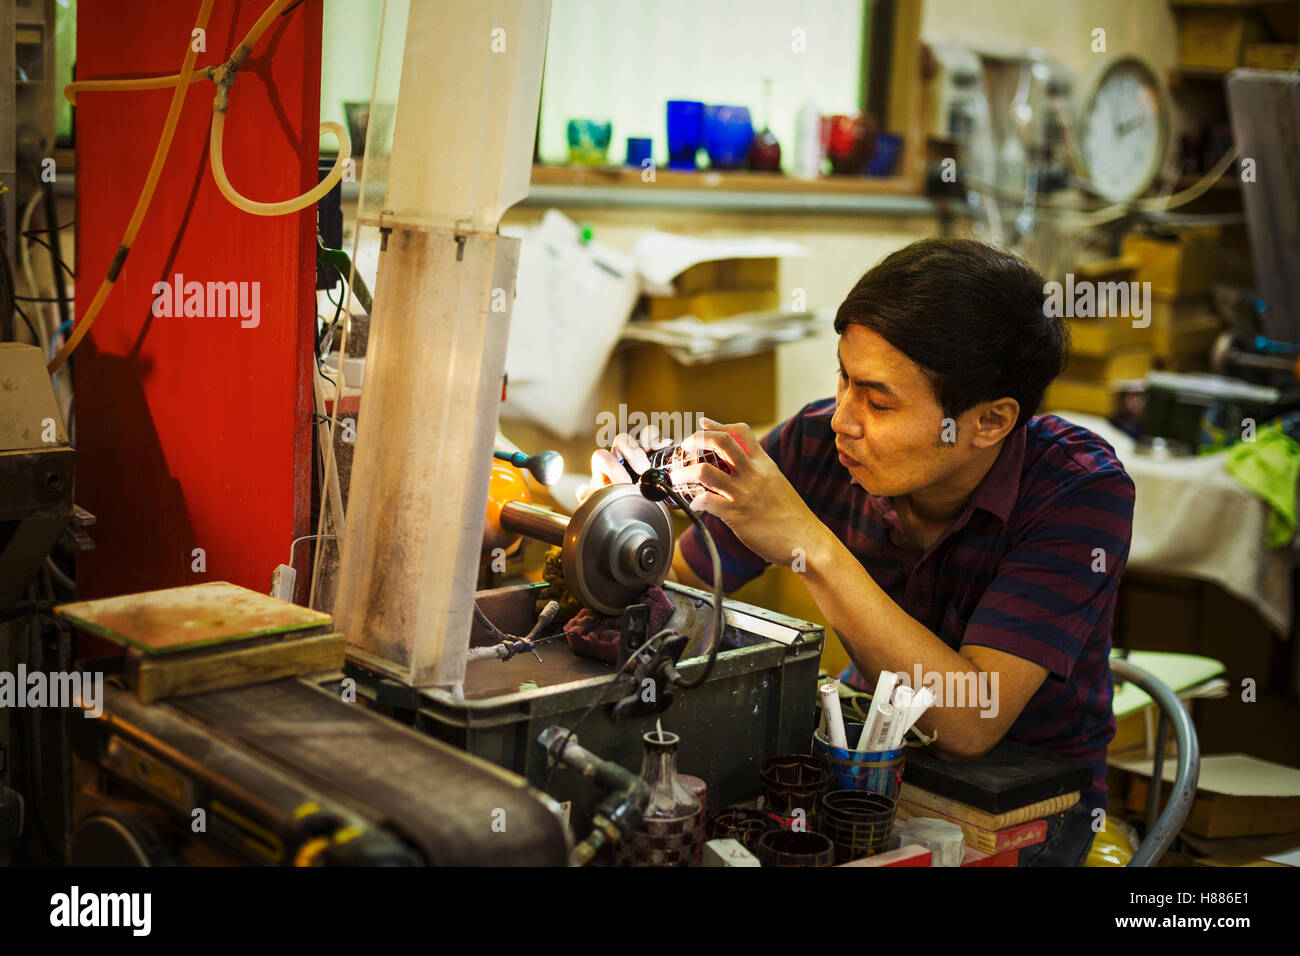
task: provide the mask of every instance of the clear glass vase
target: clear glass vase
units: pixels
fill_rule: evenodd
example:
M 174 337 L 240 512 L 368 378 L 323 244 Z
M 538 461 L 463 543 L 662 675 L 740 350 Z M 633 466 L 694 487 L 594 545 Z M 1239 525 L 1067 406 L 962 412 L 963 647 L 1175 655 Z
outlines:
M 641 824 L 631 840 L 615 846 L 615 860 L 619 865 L 636 866 L 686 866 L 694 862 L 702 810 L 699 800 L 680 781 L 676 768 L 676 752 L 680 737 L 667 732 L 654 731 L 643 734 L 644 752 L 641 775 L 650 787 L 650 799 Z

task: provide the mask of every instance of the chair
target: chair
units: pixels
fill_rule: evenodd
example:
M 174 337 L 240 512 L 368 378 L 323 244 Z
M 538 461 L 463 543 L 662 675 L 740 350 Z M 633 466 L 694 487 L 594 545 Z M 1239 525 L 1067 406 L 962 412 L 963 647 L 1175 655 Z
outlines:
M 1200 758 L 1199 741 L 1194 727 L 1182 703 L 1167 685 L 1145 670 L 1124 659 L 1111 658 L 1111 670 L 1115 679 L 1134 683 L 1152 698 L 1159 710 L 1154 760 L 1148 797 L 1147 820 L 1147 833 L 1128 865 L 1136 867 L 1147 867 L 1158 861 L 1180 830 L 1192 807 L 1198 782 Z M 1177 771 L 1168 803 L 1157 818 L 1163 782 L 1163 767 L 1168 726 L 1173 728 L 1177 752 Z

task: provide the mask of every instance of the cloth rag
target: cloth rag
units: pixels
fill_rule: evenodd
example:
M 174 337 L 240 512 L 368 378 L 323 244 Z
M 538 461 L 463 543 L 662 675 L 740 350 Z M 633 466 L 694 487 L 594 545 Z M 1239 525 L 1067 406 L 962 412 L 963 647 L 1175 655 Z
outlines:
M 573 653 L 613 663 L 617 662 L 619 643 L 621 639 L 621 617 L 603 615 L 585 608 L 564 625 L 563 632 Z M 662 629 L 674 612 L 674 607 L 662 588 L 657 586 L 648 589 L 639 602 L 648 605 L 650 610 L 648 634 L 653 635 Z
M 1268 520 L 1266 542 L 1269 547 L 1278 548 L 1287 545 L 1295 535 L 1297 516 L 1297 482 L 1300 477 L 1300 446 L 1285 431 L 1278 421 L 1259 427 L 1254 441 L 1242 441 L 1227 451 L 1226 470 L 1253 493 L 1265 501 L 1271 508 Z

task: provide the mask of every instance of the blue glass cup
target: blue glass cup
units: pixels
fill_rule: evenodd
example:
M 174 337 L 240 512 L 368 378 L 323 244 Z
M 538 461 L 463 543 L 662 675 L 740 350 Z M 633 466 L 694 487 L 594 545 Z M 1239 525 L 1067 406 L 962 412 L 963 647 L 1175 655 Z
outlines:
M 703 143 L 705 104 L 699 101 L 672 100 L 667 102 L 667 128 L 670 169 L 696 170 L 696 156 Z
M 647 159 L 651 159 L 652 151 L 652 142 L 651 138 L 628 137 L 627 142 L 626 165 L 630 166 L 641 167 Z
M 831 765 L 833 772 L 832 789 L 867 791 L 882 794 L 897 802 L 901 782 L 906 747 L 880 752 L 867 752 L 835 747 L 819 732 L 814 732 L 812 753 L 826 759 Z M 846 739 L 855 745 L 862 728 L 860 722 L 845 721 Z
M 608 121 L 600 121 L 588 119 L 573 119 L 568 122 L 566 129 L 570 163 L 595 166 L 604 164 L 609 149 L 612 131 L 612 123 Z

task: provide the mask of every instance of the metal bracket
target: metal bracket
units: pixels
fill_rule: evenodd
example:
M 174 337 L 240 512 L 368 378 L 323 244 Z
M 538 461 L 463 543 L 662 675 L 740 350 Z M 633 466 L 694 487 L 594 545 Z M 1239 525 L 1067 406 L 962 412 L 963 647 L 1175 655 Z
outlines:
M 643 603 L 626 608 L 622 618 L 622 635 L 619 648 L 619 667 L 623 667 L 632 656 L 638 658 L 633 672 L 634 690 L 610 706 L 612 719 L 622 720 L 662 713 L 671 705 L 673 698 L 669 673 L 675 666 L 690 640 L 687 635 L 672 633 L 663 638 L 654 649 L 647 649 L 649 618 L 649 607 Z M 653 680 L 653 691 L 648 701 L 643 694 L 646 679 Z

